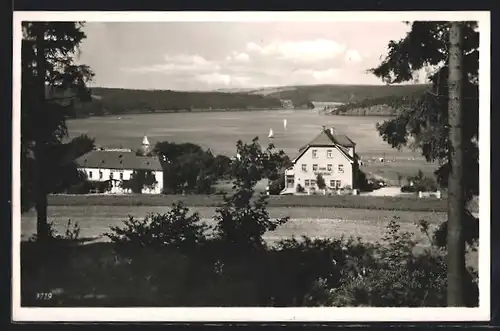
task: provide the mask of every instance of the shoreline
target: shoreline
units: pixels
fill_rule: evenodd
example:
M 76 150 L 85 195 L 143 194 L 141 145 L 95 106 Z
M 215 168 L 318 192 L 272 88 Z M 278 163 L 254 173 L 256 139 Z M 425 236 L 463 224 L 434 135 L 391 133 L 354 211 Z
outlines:
M 166 110 L 144 111 L 130 111 L 123 113 L 112 114 L 112 113 L 100 115 L 90 115 L 86 117 L 81 117 L 67 118 L 71 120 L 94 118 L 107 117 L 120 117 L 130 115 L 146 115 L 163 114 L 186 113 L 219 113 L 224 112 L 228 113 L 235 112 L 255 112 L 266 111 L 301 110 L 308 110 L 306 109 L 284 108 L 252 108 L 250 109 L 228 109 L 230 110 L 222 109 L 193 109 L 189 111 L 187 110 Z
M 335 114 L 326 112 L 322 109 L 291 108 L 257 108 L 253 109 L 231 109 L 227 110 L 223 109 L 214 109 L 210 110 L 206 109 L 194 109 L 190 111 L 184 110 L 158 110 L 153 112 L 149 111 L 143 112 L 137 111 L 115 114 L 91 115 L 84 117 L 68 117 L 67 120 L 80 120 L 94 118 L 125 117 L 129 115 L 143 115 L 166 114 L 176 114 L 183 113 L 181 114 L 198 113 L 236 113 L 255 112 L 278 111 L 293 111 L 316 112 L 320 115 L 350 117 L 395 117 L 395 114 L 378 114 L 380 113 L 360 115 L 362 114 L 341 113 Z

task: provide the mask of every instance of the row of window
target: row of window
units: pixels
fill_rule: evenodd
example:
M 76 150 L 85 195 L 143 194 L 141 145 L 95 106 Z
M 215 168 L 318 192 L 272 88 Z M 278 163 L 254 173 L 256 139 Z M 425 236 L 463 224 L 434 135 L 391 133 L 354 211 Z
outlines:
M 333 157 L 333 150 L 328 150 L 326 151 L 327 157 L 327 158 L 332 159 Z M 318 158 L 318 150 L 314 149 L 312 151 L 312 157 L 314 158 Z
M 341 180 L 330 180 L 330 187 L 335 188 L 341 188 Z M 316 180 L 312 179 L 310 180 L 306 179 L 304 182 L 305 187 L 314 187 L 316 184 Z
M 339 164 L 338 167 L 338 173 L 344 173 L 344 169 L 343 164 Z M 327 171 L 331 172 L 332 170 L 333 172 L 333 165 L 331 164 L 327 164 Z M 302 164 L 302 171 L 307 172 L 307 166 L 306 164 Z M 318 164 L 313 164 L 313 171 L 317 171 L 318 169 Z
M 123 172 L 120 172 L 119 175 L 119 179 L 122 180 L 124 179 Z M 89 171 L 89 179 L 93 179 L 93 172 L 91 171 Z M 103 179 L 103 172 L 101 171 L 99 171 L 99 179 Z M 112 171 L 110 174 L 110 179 L 112 180 L 114 176 Z

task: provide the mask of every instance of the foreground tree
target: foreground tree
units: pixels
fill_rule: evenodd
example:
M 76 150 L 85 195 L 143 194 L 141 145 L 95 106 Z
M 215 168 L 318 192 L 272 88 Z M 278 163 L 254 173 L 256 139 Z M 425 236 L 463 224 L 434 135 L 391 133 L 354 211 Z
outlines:
M 388 84 L 395 84 L 413 80 L 415 74 L 425 68 L 433 68 L 428 76 L 431 86 L 425 93 L 417 92 L 414 96 L 402 98 L 398 97 L 392 99 L 390 103 L 399 110 L 397 116 L 377 126 L 380 136 L 394 148 L 400 148 L 407 146 L 421 150 L 423 156 L 430 162 L 438 162 L 439 166 L 436 172 L 438 183 L 447 188 L 450 171 L 450 147 L 448 117 L 448 86 L 449 36 L 450 22 L 411 22 L 411 31 L 400 41 L 391 41 L 388 46 L 389 50 L 387 56 L 377 68 L 371 69 L 372 73 L 381 78 Z M 464 118 L 462 122 L 468 124 L 463 129 L 463 144 L 465 163 L 464 171 L 469 175 L 464 178 L 464 191 L 467 200 L 478 193 L 479 181 L 478 152 L 478 126 L 479 118 L 478 85 L 479 53 L 479 33 L 477 29 L 477 22 L 464 22 L 463 27 L 463 68 L 462 82 Z
M 224 247 L 238 253 L 251 251 L 265 247 L 263 236 L 266 232 L 275 230 L 278 226 L 287 222 L 288 218 L 271 219 L 266 207 L 268 196 L 263 192 L 255 199 L 253 199 L 255 185 L 262 179 L 277 180 L 281 170 L 289 161 L 287 156 L 282 150 L 276 151 L 274 145 L 270 145 L 263 150 L 256 136 L 249 145 L 241 141 L 237 141 L 237 152 L 238 158 L 232 162 L 232 175 L 235 192 L 229 196 L 224 196 L 224 204 L 216 209 L 214 235 L 224 243 Z
M 47 221 L 47 194 L 52 191 L 52 179 L 61 177 L 59 171 L 61 166 L 66 166 L 72 162 L 68 158 L 67 149 L 62 140 L 68 136 L 65 120 L 73 106 L 76 99 L 84 101 L 90 100 L 90 91 L 86 85 L 94 75 L 88 66 L 74 64 L 74 57 L 82 40 L 86 37 L 82 29 L 82 23 L 68 22 L 22 22 L 23 31 L 22 50 L 21 134 L 22 156 L 21 170 L 22 182 L 22 202 L 24 210 L 29 209 L 34 202 L 37 213 L 37 240 L 44 240 L 50 237 L 49 227 Z
M 389 53 L 379 66 L 371 70 L 375 75 L 382 78 L 388 83 L 399 83 L 412 80 L 416 72 L 429 67 L 436 68 L 428 77 L 431 83 L 431 89 L 414 97 L 393 100 L 393 105 L 400 110 L 396 117 L 377 126 L 380 136 L 394 147 L 399 148 L 408 144 L 421 150 L 427 161 L 437 161 L 440 165 L 435 174 L 440 185 L 449 188 L 450 196 L 449 222 L 453 222 L 453 227 L 444 223 L 442 228 L 448 226 L 448 242 L 450 294 L 448 304 L 453 305 L 463 305 L 462 285 L 462 276 L 465 269 L 465 247 L 462 226 L 472 227 L 471 232 L 477 233 L 478 221 L 466 210 L 466 201 L 471 199 L 474 194 L 478 194 L 479 182 L 478 145 L 479 101 L 478 97 L 479 35 L 477 31 L 477 22 L 462 22 L 460 28 L 461 38 L 453 33 L 453 45 L 449 45 L 451 34 L 457 30 L 451 28 L 450 22 L 414 22 L 405 38 L 389 42 Z M 453 58 L 461 57 L 461 74 L 457 74 L 457 67 L 449 67 L 452 50 L 454 50 Z M 463 110 L 463 116 L 459 116 L 453 111 L 458 104 Z M 460 122 L 468 124 L 461 128 Z
M 450 29 L 449 87 L 449 115 L 450 137 L 450 161 L 451 171 L 449 176 L 448 219 L 448 228 L 447 241 L 448 256 L 447 260 L 448 264 L 447 273 L 448 282 L 447 289 L 447 300 L 448 306 L 465 306 L 465 301 L 463 283 L 466 270 L 465 259 L 465 245 L 463 223 L 464 214 L 462 210 L 464 206 L 464 191 L 462 185 L 462 179 L 464 175 L 463 169 L 462 124 L 462 54 L 462 24 L 459 22 L 452 22 Z

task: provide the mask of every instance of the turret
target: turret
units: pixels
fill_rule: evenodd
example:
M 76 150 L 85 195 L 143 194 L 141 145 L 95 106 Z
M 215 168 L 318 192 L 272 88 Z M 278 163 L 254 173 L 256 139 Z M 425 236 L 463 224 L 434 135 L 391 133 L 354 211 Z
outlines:
M 150 152 L 150 144 L 148 139 L 146 135 L 145 135 L 142 141 L 142 151 L 143 155 L 148 155 Z

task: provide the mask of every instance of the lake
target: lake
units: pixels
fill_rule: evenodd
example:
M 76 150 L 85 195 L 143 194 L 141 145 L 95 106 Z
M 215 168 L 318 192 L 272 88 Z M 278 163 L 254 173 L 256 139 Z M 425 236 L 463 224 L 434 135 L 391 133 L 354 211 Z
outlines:
M 329 127 L 333 126 L 339 131 L 349 136 L 357 145 L 357 152 L 367 157 L 376 157 L 381 156 L 402 158 L 406 159 L 414 154 L 408 150 L 401 152 L 391 148 L 377 133 L 375 127 L 376 123 L 387 119 L 383 117 L 363 117 L 323 115 L 311 110 L 274 110 L 268 111 L 207 112 L 138 114 L 68 120 L 68 128 L 71 138 L 84 133 L 96 139 L 96 143 L 105 147 L 136 149 L 140 146 L 143 136 L 147 135 L 152 146 L 158 141 L 185 142 L 192 142 L 211 149 L 215 154 L 224 154 L 230 156 L 235 154 L 237 140 L 241 139 L 245 142 L 250 142 L 255 136 L 259 137 L 263 146 L 272 141 L 267 137 L 270 129 L 273 129 L 275 136 L 272 140 L 278 149 L 283 149 L 289 156 L 294 157 L 299 148 L 311 141 L 320 131 L 323 125 Z M 287 119 L 287 131 L 284 130 L 283 119 Z

